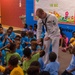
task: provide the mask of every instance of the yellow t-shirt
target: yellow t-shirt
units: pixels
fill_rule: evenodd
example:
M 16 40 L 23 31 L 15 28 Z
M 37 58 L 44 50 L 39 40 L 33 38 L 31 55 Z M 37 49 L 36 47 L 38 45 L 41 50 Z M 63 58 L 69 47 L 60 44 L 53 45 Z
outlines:
M 75 38 L 72 37 L 70 40 L 70 44 L 71 43 L 75 41 Z
M 71 43 L 71 46 L 75 47 L 75 41 Z
M 5 71 L 5 67 L 1 66 L 0 67 L 0 72 L 4 72 Z
M 22 68 L 19 66 L 18 66 L 12 70 L 10 74 L 11 75 L 24 75 Z

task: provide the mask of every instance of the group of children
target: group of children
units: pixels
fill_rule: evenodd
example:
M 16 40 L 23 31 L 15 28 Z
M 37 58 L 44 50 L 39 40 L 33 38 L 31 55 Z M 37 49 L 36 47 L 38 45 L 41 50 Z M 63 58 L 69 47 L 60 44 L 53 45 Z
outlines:
M 52 52 L 49 53 L 49 57 L 50 63 L 49 63 L 45 65 L 44 66 L 44 62 L 42 58 L 45 54 L 45 50 L 44 52 L 45 46 L 43 45 L 43 41 L 44 33 L 42 33 L 41 38 L 41 40 L 39 44 L 37 44 L 36 39 L 37 27 L 36 23 L 34 26 L 34 30 L 33 28 L 30 24 L 30 26 L 28 30 L 27 25 L 26 23 L 25 26 L 22 31 L 20 35 L 15 34 L 14 30 L 13 32 L 13 27 L 9 27 L 7 30 L 7 31 L 4 32 L 4 30 L 1 24 L 0 27 L 0 75 L 58 75 L 60 66 L 60 63 L 56 61 L 57 57 L 56 53 Z M 73 45 L 70 46 L 70 45 L 66 47 L 66 50 L 69 50 L 71 54 L 73 54 L 72 60 L 74 60 L 74 61 L 72 61 L 70 65 L 62 74 L 63 75 L 67 75 L 66 72 L 71 75 L 74 75 L 75 67 L 74 69 L 75 65 L 74 67 L 75 63 L 74 65 L 75 57 L 74 54 L 75 56 L 74 52 L 75 53 L 74 51 L 75 47 L 73 47 L 74 43 L 73 43 L 75 39 L 75 38 L 74 36 L 71 40 L 71 44 Z M 75 33 L 75 32 L 73 33 L 74 35 Z M 72 74 L 73 72 L 74 74 Z M 72 46 L 72 49 L 71 47 Z
M 72 32 L 72 37 L 69 41 L 68 37 L 65 37 L 67 36 L 63 33 L 62 32 L 61 30 L 60 41 L 60 45 L 58 46 L 62 47 L 62 51 L 64 52 L 69 51 L 70 54 L 72 54 L 72 58 L 70 64 L 66 70 L 61 74 L 63 75 L 75 75 L 75 31 Z

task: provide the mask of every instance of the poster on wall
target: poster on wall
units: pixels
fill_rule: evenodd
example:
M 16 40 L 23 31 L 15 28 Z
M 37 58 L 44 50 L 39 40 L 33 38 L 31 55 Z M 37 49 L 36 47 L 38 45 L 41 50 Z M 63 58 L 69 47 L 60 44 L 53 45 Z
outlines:
M 41 8 L 45 10 L 43 11 L 47 11 L 45 12 L 55 14 L 58 19 L 59 23 L 63 23 L 74 24 L 75 26 L 75 0 L 34 0 L 34 7 L 35 5 L 34 9 L 34 13 L 35 15 L 35 10 L 36 12 L 37 8 Z M 36 19 L 37 19 L 36 15 L 35 18 Z

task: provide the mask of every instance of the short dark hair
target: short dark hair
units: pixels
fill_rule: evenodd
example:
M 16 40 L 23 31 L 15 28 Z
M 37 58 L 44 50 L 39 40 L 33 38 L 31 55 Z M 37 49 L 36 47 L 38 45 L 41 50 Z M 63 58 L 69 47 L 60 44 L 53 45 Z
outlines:
M 10 57 L 8 63 L 13 66 L 16 66 L 18 63 L 18 58 L 17 57 L 13 55 L 13 56 Z
M 2 27 L 2 24 L 0 22 L 0 27 Z
M 11 50 L 9 51 L 14 51 L 16 49 L 16 45 L 13 41 L 13 43 L 10 43 L 9 49 Z
M 75 32 L 74 30 L 72 33 L 72 36 Z
M 51 62 L 55 62 L 55 61 L 57 57 L 56 53 L 55 52 L 51 52 L 49 55 L 49 59 Z
M 32 39 L 31 42 L 34 41 L 36 41 L 36 39 Z
M 24 31 L 23 32 L 22 30 L 21 35 L 23 38 L 26 34 L 26 32 Z
M 13 27 L 12 27 L 7 28 L 13 30 Z
M 39 73 L 39 68 L 35 66 L 30 66 L 27 71 L 27 74 L 30 75 L 38 75 Z
M 23 53 L 25 57 L 30 57 L 31 53 L 30 47 L 29 49 L 28 47 L 24 49 Z
M 29 27 L 33 27 L 31 24 Z
M 27 24 L 25 24 L 24 27 L 27 28 Z
M 40 63 L 38 61 L 34 61 L 29 65 L 32 66 L 36 66 L 40 68 Z
M 21 36 L 20 35 L 16 35 L 15 39 L 18 40 L 22 39 L 21 38 Z
M 41 75 L 49 75 L 51 74 L 47 71 L 42 71 L 38 74 Z
M 0 28 L 4 29 L 3 28 L 1 25 Z
M 43 50 L 41 50 L 40 55 L 40 57 L 43 57 L 45 55 L 45 51 Z

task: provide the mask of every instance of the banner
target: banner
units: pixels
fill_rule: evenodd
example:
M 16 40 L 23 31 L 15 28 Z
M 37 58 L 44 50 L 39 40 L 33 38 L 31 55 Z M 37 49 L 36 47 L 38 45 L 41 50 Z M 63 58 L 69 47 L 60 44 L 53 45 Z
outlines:
M 58 19 L 59 23 L 63 23 L 74 24 L 75 26 L 75 0 L 34 0 L 34 14 L 35 12 L 37 9 L 37 8 L 41 8 L 45 10 L 43 11 L 47 11 L 45 12 L 50 13 L 55 14 Z M 38 18 L 36 17 L 35 17 L 36 19 Z

